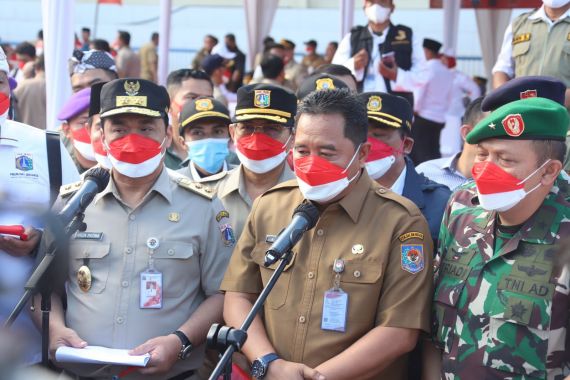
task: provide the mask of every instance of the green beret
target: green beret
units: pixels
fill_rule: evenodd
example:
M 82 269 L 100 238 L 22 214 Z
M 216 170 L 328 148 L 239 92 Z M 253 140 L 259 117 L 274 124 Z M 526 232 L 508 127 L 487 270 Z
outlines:
M 565 141 L 570 120 L 566 108 L 558 103 L 546 98 L 533 97 L 511 102 L 500 107 L 478 123 L 466 137 L 466 142 L 470 144 L 476 144 L 483 140 L 490 138 L 500 138 L 526 140 L 556 140 Z

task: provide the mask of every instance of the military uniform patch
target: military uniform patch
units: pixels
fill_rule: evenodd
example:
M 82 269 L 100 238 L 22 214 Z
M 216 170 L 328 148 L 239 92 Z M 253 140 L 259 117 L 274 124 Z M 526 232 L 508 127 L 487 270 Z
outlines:
M 223 210 L 218 213 L 215 218 L 217 222 L 221 222 L 219 221 L 224 218 L 229 218 L 229 213 L 227 211 Z
M 402 242 L 403 242 L 410 239 L 415 238 L 422 240 L 424 239 L 424 234 L 419 232 L 410 232 L 400 235 L 398 239 Z
M 229 224 L 224 224 L 219 226 L 220 229 L 222 241 L 225 246 L 229 247 L 234 245 L 236 241 L 235 239 L 235 235 L 232 226 Z
M 525 127 L 523 117 L 519 114 L 509 114 L 502 120 L 502 124 L 507 135 L 513 137 L 517 137 L 521 135 L 524 131 Z
M 409 272 L 413 274 L 417 273 L 424 269 L 425 264 L 423 248 L 423 244 L 401 244 L 401 263 L 402 269 Z
M 332 79 L 330 78 L 321 78 L 316 81 L 316 90 L 322 90 L 331 89 L 335 89 L 335 87 Z
M 520 92 L 520 99 L 524 99 L 538 96 L 536 88 L 531 90 L 527 90 L 522 92 Z
M 270 106 L 270 100 L 271 90 L 255 90 L 254 95 L 254 106 L 260 108 L 266 108 Z

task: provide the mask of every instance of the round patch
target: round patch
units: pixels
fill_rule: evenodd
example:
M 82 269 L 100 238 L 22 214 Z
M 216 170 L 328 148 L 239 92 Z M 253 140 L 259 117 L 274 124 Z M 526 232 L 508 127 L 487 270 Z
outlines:
M 367 107 L 368 111 L 371 111 L 376 112 L 381 110 L 382 106 L 382 99 L 378 96 L 371 96 L 368 101 Z
M 502 124 L 507 135 L 513 137 L 517 137 L 521 135 L 524 131 L 525 127 L 523 117 L 519 114 L 511 114 L 502 119 Z
M 196 110 L 199 111 L 208 111 L 213 109 L 215 107 L 214 106 L 211 99 L 197 99 L 195 105 L 196 103 Z

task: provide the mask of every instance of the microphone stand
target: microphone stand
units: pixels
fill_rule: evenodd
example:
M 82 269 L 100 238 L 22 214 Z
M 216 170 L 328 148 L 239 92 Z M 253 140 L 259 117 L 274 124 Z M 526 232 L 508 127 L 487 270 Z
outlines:
M 9 329 L 30 299 L 36 292 L 38 285 L 47 281 L 46 274 L 52 266 L 52 262 L 56 259 L 56 254 L 62 247 L 70 236 L 77 231 L 86 231 L 86 224 L 83 222 L 84 218 L 84 213 L 78 213 L 72 220 L 67 227 L 63 228 L 57 217 L 49 221 L 49 226 L 46 230 L 52 233 L 53 241 L 48 242 L 46 238 L 46 253 L 34 270 L 24 287 L 25 291 L 21 298 L 4 324 L 3 329 Z M 42 286 L 41 293 L 42 333 L 42 365 L 49 368 L 49 314 L 51 310 L 51 301 L 52 285 Z
M 280 262 L 277 268 L 270 278 L 267 284 L 259 295 L 252 308 L 246 317 L 239 329 L 237 329 L 219 324 L 213 324 L 208 332 L 207 341 L 208 348 L 216 348 L 220 353 L 220 360 L 208 380 L 217 380 L 219 376 L 223 374 L 223 380 L 231 380 L 232 364 L 231 360 L 233 353 L 240 351 L 247 338 L 247 331 L 275 285 L 285 268 L 289 264 L 291 257 L 291 251 L 288 251 L 279 258 Z

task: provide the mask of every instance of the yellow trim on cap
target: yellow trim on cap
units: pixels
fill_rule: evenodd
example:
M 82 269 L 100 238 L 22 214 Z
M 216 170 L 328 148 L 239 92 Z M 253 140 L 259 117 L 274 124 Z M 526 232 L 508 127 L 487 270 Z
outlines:
M 247 108 L 245 109 L 240 109 L 235 111 L 236 115 L 249 114 L 255 113 L 258 114 L 271 114 L 281 116 L 288 118 L 292 117 L 291 113 L 267 108 L 268 109 L 251 108 Z
M 402 124 L 402 120 L 401 119 L 394 116 L 393 115 L 382 112 L 378 112 L 370 111 L 367 113 L 370 115 L 375 115 L 385 117 L 394 121 L 400 124 Z
M 162 115 L 159 111 L 151 110 L 146 108 L 134 107 L 122 107 L 120 108 L 116 108 L 108 111 L 101 114 L 100 117 L 104 117 L 111 116 L 119 114 L 124 114 L 128 113 L 137 114 L 153 117 L 162 117 Z
M 193 121 L 197 120 L 198 119 L 209 117 L 217 117 L 225 119 L 229 121 L 230 121 L 230 118 L 225 114 L 220 112 L 214 111 L 207 111 L 205 112 L 200 112 L 193 115 L 185 119 L 181 124 L 182 127 L 184 127 Z
M 398 123 L 391 121 L 383 119 L 383 118 L 372 116 L 369 115 L 368 118 L 385 124 L 391 127 L 397 128 L 401 128 L 402 125 Z
M 256 119 L 265 119 L 285 124 L 290 120 L 276 116 L 260 114 L 247 114 L 249 115 L 236 116 L 236 120 L 238 121 L 242 121 Z

